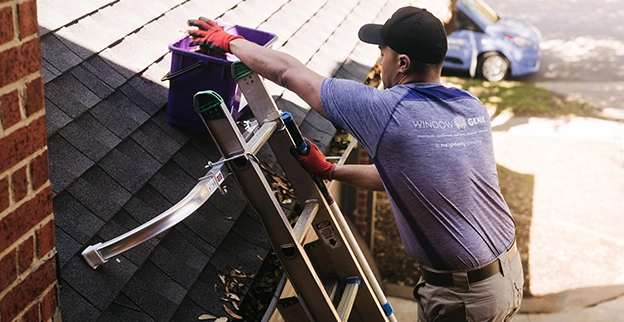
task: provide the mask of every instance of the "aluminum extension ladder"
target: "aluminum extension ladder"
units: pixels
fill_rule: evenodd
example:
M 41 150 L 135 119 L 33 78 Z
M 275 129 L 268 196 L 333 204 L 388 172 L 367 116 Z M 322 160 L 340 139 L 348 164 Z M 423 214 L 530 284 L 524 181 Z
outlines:
M 260 77 L 240 62 L 234 62 L 231 68 L 259 126 L 250 126 L 242 135 L 219 95 L 211 91 L 197 93 L 194 100 L 196 108 L 218 146 L 223 157 L 217 162 L 209 163 L 210 169 L 184 198 L 167 210 L 151 220 L 134 229 L 111 240 L 88 246 L 82 253 L 83 258 L 94 269 L 116 256 L 146 241 L 176 225 L 194 212 L 217 191 L 225 193 L 220 186 L 230 174 L 234 175 L 250 203 L 260 216 L 269 239 L 298 297 L 285 299 L 279 310 L 284 321 L 396 321 L 394 314 L 339 208 L 333 200 L 324 182 L 309 175 L 290 154 L 290 147 L 304 148 L 304 142 L 298 129 L 287 113 L 280 113 Z M 305 204 L 297 223 L 292 228 L 264 176 L 255 156 L 267 141 L 287 177 L 298 179 L 290 181 L 299 201 Z M 302 246 L 302 241 L 313 232 L 319 239 L 315 242 Z
M 290 147 L 305 148 L 305 143 L 289 113 L 281 113 L 267 90 L 261 77 L 239 61 L 232 64 L 232 72 L 255 118 L 259 124 L 259 128 L 248 143 L 242 136 L 222 99 L 215 91 L 198 92 L 194 98 L 195 107 L 209 130 L 223 157 L 222 162 L 226 163 L 249 201 L 261 218 L 269 240 L 286 273 L 298 297 L 296 301 L 310 321 L 396 321 L 394 314 L 339 208 L 331 197 L 323 181 L 310 176 L 290 154 Z M 290 181 L 298 200 L 305 205 L 297 223 L 292 227 L 266 179 L 255 156 L 267 141 L 287 178 L 298 178 Z M 311 226 L 319 240 L 304 247 L 301 242 Z M 302 321 L 301 317 L 297 317 L 296 321 Z M 280 311 L 285 321 L 284 313 Z

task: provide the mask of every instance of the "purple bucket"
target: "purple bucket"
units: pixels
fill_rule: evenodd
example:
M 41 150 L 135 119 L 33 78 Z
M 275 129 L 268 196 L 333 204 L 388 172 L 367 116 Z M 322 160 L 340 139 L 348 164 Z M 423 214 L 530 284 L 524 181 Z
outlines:
M 172 53 L 171 70 L 162 80 L 170 80 L 167 109 L 168 122 L 174 124 L 202 131 L 207 131 L 200 117 L 196 112 L 193 105 L 193 97 L 198 91 L 213 90 L 220 95 L 230 110 L 232 117 L 236 120 L 246 111 L 247 107 L 239 109 L 241 94 L 236 81 L 231 74 L 231 64 L 238 59 L 229 53 L 225 59 L 194 52 L 195 47 L 189 46 L 190 37 L 184 37 L 170 44 L 169 49 Z M 278 37 L 274 34 L 240 26 L 229 26 L 222 22 L 218 24 L 225 25 L 228 33 L 240 35 L 246 39 L 269 48 Z

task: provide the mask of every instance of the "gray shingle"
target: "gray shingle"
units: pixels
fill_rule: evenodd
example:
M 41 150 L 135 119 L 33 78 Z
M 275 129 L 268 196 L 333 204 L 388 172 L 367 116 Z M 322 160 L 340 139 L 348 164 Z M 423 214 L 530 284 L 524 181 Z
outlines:
M 198 179 L 206 174 L 209 171 L 205 167 L 209 159 L 203 154 L 195 147 L 191 144 L 187 144 L 180 150 L 176 154 L 173 158 L 174 162 L 183 169 L 193 178 Z
M 157 191 L 169 201 L 175 204 L 188 194 L 192 188 L 196 185 L 197 180 L 191 177 L 174 162 L 168 162 L 149 180 L 149 184 Z
M 62 192 L 54 198 L 54 208 L 56 225 L 64 231 L 71 237 L 77 241 L 84 244 L 86 242 L 100 229 L 104 222 L 83 206 L 67 192 Z
M 220 298 L 224 295 L 223 292 L 215 292 L 211 285 L 216 285 L 222 287 L 222 283 L 219 279 L 217 269 L 212 265 L 208 264 L 202 272 L 197 280 L 188 292 L 187 297 L 197 304 L 201 304 L 201 307 L 205 309 L 208 313 L 217 316 L 228 316 L 224 310 Z M 228 267 L 222 268 L 222 272 L 230 271 Z
M 67 187 L 72 182 L 81 175 L 95 163 L 81 153 L 59 135 L 56 134 L 48 139 L 48 144 L 50 163 L 50 178 L 54 191 L 58 193 Z
M 126 139 L 102 159 L 99 163 L 103 170 L 129 191 L 133 193 L 143 186 L 152 176 L 159 169 L 161 164 L 140 147 L 133 139 Z
M 100 101 L 98 97 L 73 76 L 69 74 L 64 74 L 45 84 L 44 88 L 47 98 L 72 118 L 77 117 Z
M 82 62 L 82 59 L 74 53 L 52 33 L 48 33 L 40 38 L 41 42 L 41 49 L 42 57 L 49 63 L 61 72 L 65 72 L 72 67 L 77 65 Z
M 191 243 L 205 254 L 211 256 L 216 251 L 216 247 L 210 244 L 204 240 L 197 234 L 190 229 L 187 225 L 183 224 L 178 224 L 173 228 L 180 233 Z
M 182 322 L 195 321 L 200 315 L 204 314 L 208 314 L 212 313 L 205 308 L 200 306 L 188 297 L 185 297 L 175 313 L 172 317 L 170 321 L 173 322 Z
M 116 88 L 122 85 L 127 79 L 117 72 L 102 58 L 98 55 L 94 55 L 81 64 L 83 66 L 111 87 Z
M 151 116 L 155 114 L 159 110 L 164 106 L 159 106 L 155 104 L 141 93 L 138 91 L 128 83 L 127 84 L 122 85 L 120 89 L 127 97 L 143 110 Z
M 126 306 L 119 304 L 115 301 L 106 308 L 97 321 L 105 322 L 116 321 L 148 322 L 157 321 L 151 317 L 146 313 L 139 308 L 138 309 L 130 308 Z
M 210 134 L 201 132 L 194 136 L 189 142 L 195 147 L 203 154 L 212 161 L 216 161 L 220 159 L 221 155 L 213 139 Z
M 260 219 L 251 206 L 248 206 L 246 210 L 240 216 L 236 221 L 236 224 L 233 226 L 232 231 L 238 234 L 242 238 L 251 243 L 265 249 L 270 249 L 271 245 L 265 231 Z
M 164 272 L 168 276 L 183 287 L 187 289 L 191 286 L 210 259 L 210 257 L 202 252 L 176 230 L 171 230 L 167 235 L 155 249 L 150 256 L 149 260 Z
M 87 322 L 92 321 L 96 321 L 101 312 L 86 300 L 69 285 L 61 279 L 59 282 L 61 288 L 60 297 L 60 305 L 61 315 L 64 321 L 82 321 Z
M 145 223 L 170 208 L 173 204 L 168 201 L 149 185 L 145 185 L 142 189 L 135 193 L 133 197 L 124 206 L 124 210 L 126 211 L 141 224 Z
M 163 163 L 167 162 L 177 151 L 181 146 L 181 144 L 177 142 L 168 135 L 152 121 L 148 121 L 132 133 L 131 137 L 149 153 L 160 162 Z
M 59 71 L 42 57 L 41 61 L 42 65 L 42 68 L 41 73 L 44 79 L 44 83 L 47 83 L 61 74 L 61 72 Z
M 96 165 L 86 172 L 71 185 L 67 189 L 79 202 L 104 221 L 108 221 L 131 197 L 131 194 Z
M 98 309 L 103 310 L 113 301 L 119 292 L 138 268 L 128 260 L 120 256 L 110 260 L 96 269 L 91 268 L 80 255 L 76 255 L 66 264 L 60 272 L 60 277 L 69 285 L 88 301 Z M 99 240 L 92 240 L 93 243 Z
M 262 263 L 259 257 L 265 258 L 269 250 L 267 249 L 250 243 L 234 232 L 230 232 L 220 247 L 210 260 L 210 264 L 217 268 L 220 271 L 229 272 L 231 268 L 236 268 L 243 272 L 255 272 L 258 270 Z M 242 282 L 248 287 L 251 282 L 250 280 L 239 280 Z
M 185 219 L 182 223 L 201 238 L 212 246 L 216 248 L 220 245 L 234 223 L 234 218 L 228 219 L 228 217 L 209 203 L 205 203 L 194 213 Z
M 109 0 L 98 0 L 88 1 L 72 0 L 59 2 L 51 0 L 39 0 L 37 3 L 38 14 L 40 24 L 50 30 L 54 30 L 71 22 L 109 3 L 115 1 Z
M 97 77 L 86 68 L 80 64 L 71 70 L 71 74 L 80 82 L 89 89 L 101 99 L 105 98 L 114 92 L 114 89 L 109 86 L 103 81 Z
M 58 253 L 58 261 L 59 269 L 61 269 L 67 262 L 73 256 L 82 248 L 82 244 L 77 241 L 60 228 L 57 221 L 55 232 L 56 242 L 56 246 Z M 59 218 L 54 218 L 57 220 Z
M 209 200 L 210 203 L 226 215 L 231 216 L 236 220 L 247 204 L 247 200 L 233 176 L 230 176 L 225 180 L 221 186 L 227 186 L 227 193 L 223 195 L 219 193 L 215 193 Z
M 47 135 L 50 136 L 55 133 L 59 129 L 63 127 L 72 121 L 72 120 L 67 114 L 60 110 L 57 106 L 47 99 L 45 100 L 46 122 L 46 127 Z
M 111 132 L 99 122 L 89 113 L 84 113 L 62 129 L 58 131 L 60 135 L 81 152 L 92 160 L 96 162 L 105 155 L 121 141 L 116 135 Z
M 97 235 L 105 241 L 109 241 L 140 226 L 140 223 L 135 220 L 135 219 L 123 209 L 118 212 L 98 231 Z M 156 238 L 152 238 L 139 245 L 136 246 L 124 252 L 122 256 L 130 260 L 134 265 L 141 266 L 158 244 L 159 240 Z
M 151 262 L 147 261 L 141 267 L 131 278 L 123 289 L 124 294 L 145 312 L 158 321 L 168 321 L 170 317 L 174 314 L 177 307 L 182 301 L 187 290 L 171 279 L 163 272 Z
M 142 95 L 151 101 L 156 106 L 160 108 L 167 104 L 168 96 L 168 88 L 166 87 L 166 83 L 156 83 L 150 80 L 146 79 L 141 76 L 137 76 L 130 79 L 128 83 L 136 90 Z M 150 113 L 152 115 L 154 114 Z
M 149 118 L 149 115 L 146 113 L 121 92 L 117 91 L 98 104 L 89 111 L 90 113 L 110 130 L 122 139 L 126 137 L 135 130 Z
M 156 113 L 152 119 L 160 128 L 177 142 L 182 144 L 186 144 L 197 131 L 168 123 L 167 118 L 167 114 L 163 108 Z

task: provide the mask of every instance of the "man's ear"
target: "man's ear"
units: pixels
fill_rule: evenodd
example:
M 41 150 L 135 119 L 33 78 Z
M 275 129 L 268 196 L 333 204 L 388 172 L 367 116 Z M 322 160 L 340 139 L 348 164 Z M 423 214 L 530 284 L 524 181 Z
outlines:
M 406 54 L 402 54 L 400 55 L 399 56 L 399 71 L 405 73 L 409 71 L 411 63 L 409 56 L 405 55 Z

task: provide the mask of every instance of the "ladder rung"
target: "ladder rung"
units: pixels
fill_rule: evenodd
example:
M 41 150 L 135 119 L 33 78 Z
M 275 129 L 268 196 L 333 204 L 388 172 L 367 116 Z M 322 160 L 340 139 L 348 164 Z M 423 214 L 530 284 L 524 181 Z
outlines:
M 355 302 L 356 297 L 361 281 L 358 277 L 350 277 L 345 283 L 345 288 L 342 295 L 341 299 L 337 308 L 337 312 L 342 322 L 343 321 L 347 321 L 351 312 L 353 305 Z
M 335 278 L 327 280 L 324 284 L 325 290 L 328 295 L 328 296 L 332 301 L 333 302 L 336 298 L 338 292 L 339 284 L 339 280 L 336 278 Z
M 319 207 L 318 200 L 308 200 L 293 229 L 296 237 L 300 243 L 302 242 L 306 232 L 312 223 L 318 211 Z
M 255 155 L 261 149 L 271 136 L 277 127 L 277 123 L 274 121 L 266 122 L 261 126 L 250 140 L 248 144 L 250 148 L 249 152 Z

